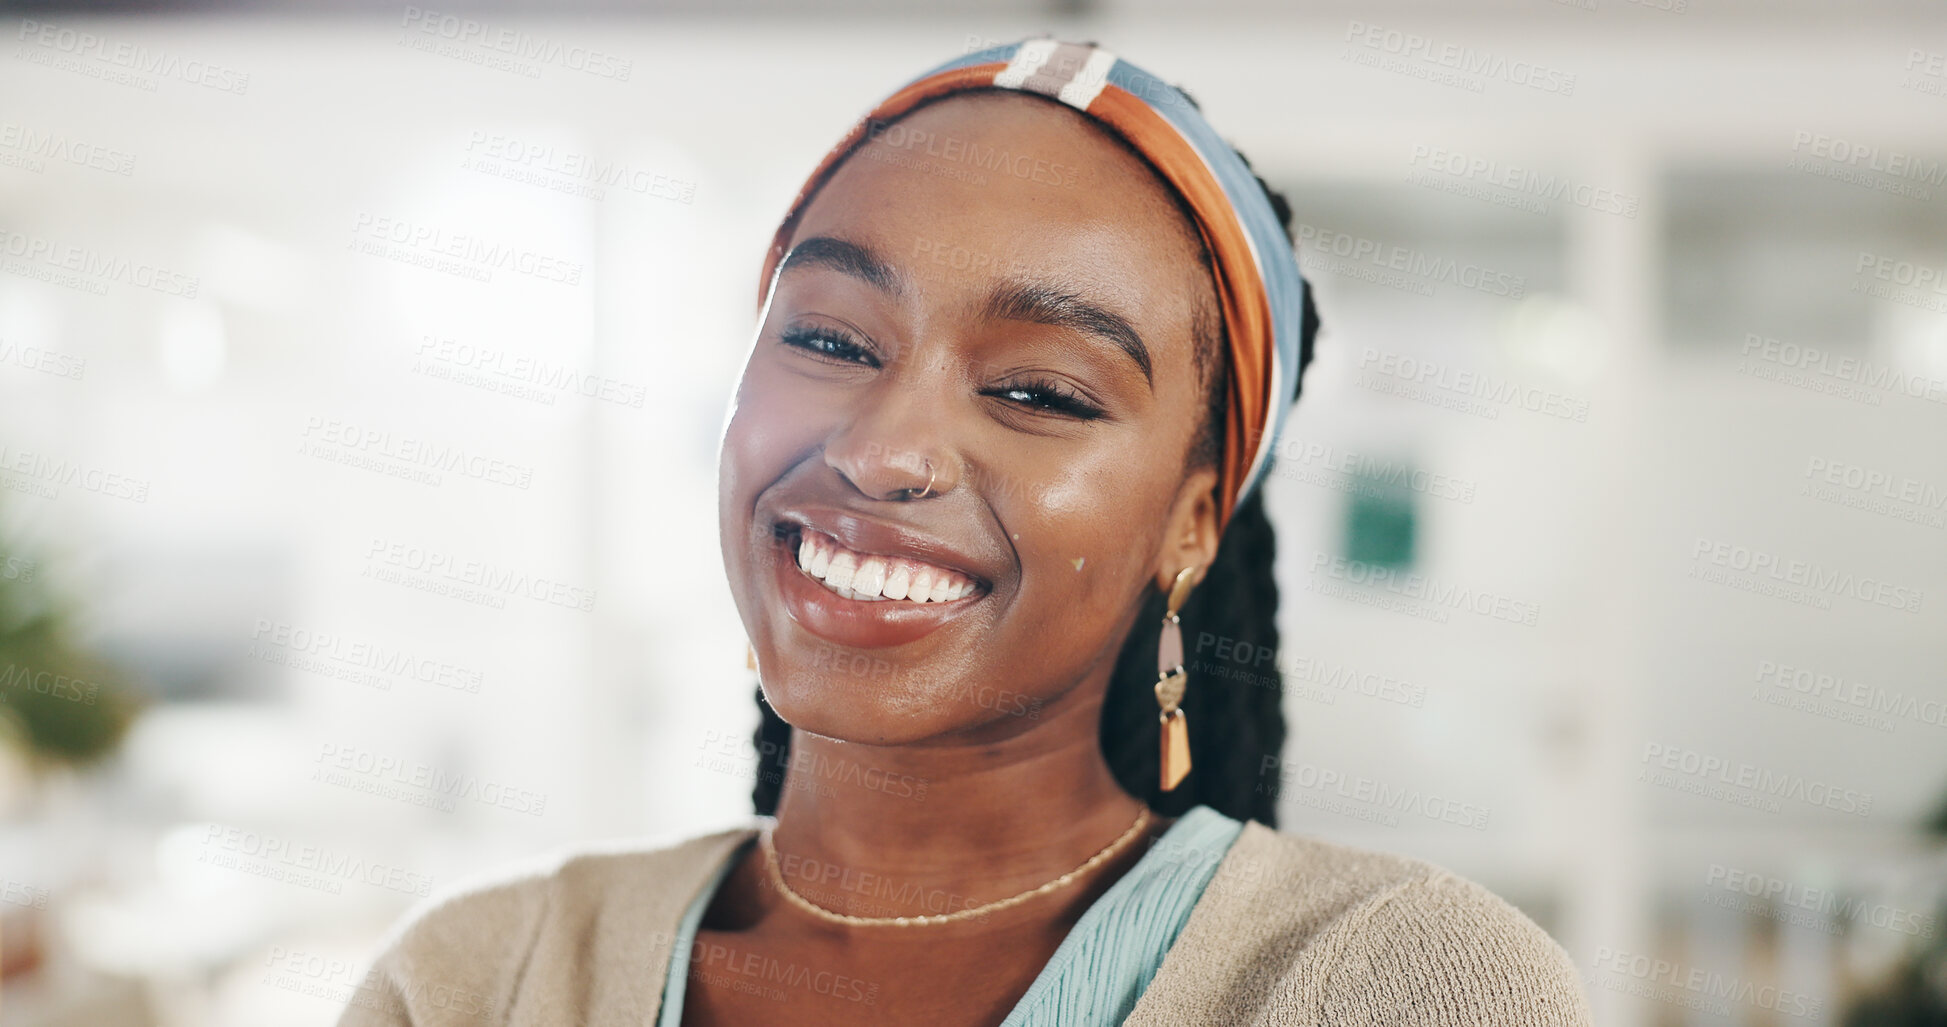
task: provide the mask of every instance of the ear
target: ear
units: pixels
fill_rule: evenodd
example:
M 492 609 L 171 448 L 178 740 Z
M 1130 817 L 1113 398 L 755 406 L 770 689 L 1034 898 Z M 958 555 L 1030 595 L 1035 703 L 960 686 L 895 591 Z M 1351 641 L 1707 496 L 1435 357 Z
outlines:
M 1219 480 L 1215 467 L 1198 468 L 1187 476 L 1172 507 L 1158 558 L 1155 580 L 1158 590 L 1168 593 L 1182 568 L 1193 566 L 1199 568 L 1193 579 L 1200 584 L 1215 556 L 1220 539 L 1217 505 L 1214 490 Z

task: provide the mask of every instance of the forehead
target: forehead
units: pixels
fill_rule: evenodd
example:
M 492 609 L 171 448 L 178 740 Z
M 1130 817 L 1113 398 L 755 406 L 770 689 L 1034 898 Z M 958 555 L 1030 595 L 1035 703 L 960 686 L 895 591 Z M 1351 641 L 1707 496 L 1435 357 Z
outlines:
M 808 205 L 793 236 L 834 235 L 869 247 L 904 279 L 924 285 L 927 296 L 942 299 L 986 289 L 999 280 L 1029 278 L 1055 283 L 1117 305 L 1131 316 L 1169 329 L 1171 321 L 1187 322 L 1192 304 L 1210 289 L 1200 243 L 1167 187 L 1142 160 L 1089 118 L 1061 104 L 1031 95 L 1006 91 L 959 95 L 931 104 L 892 124 L 875 124 L 868 140 L 841 165 Z

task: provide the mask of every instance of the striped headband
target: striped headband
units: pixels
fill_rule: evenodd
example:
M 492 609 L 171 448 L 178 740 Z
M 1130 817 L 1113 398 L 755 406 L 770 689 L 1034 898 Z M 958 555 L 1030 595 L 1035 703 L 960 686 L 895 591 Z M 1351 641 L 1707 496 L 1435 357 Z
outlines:
M 1037 93 L 1070 105 L 1119 135 L 1142 154 L 1187 203 L 1212 259 L 1216 288 L 1227 336 L 1231 371 L 1217 501 L 1221 526 L 1258 484 L 1287 417 L 1300 368 L 1301 321 L 1306 285 L 1278 218 L 1247 165 L 1208 124 L 1185 94 L 1153 75 L 1096 46 L 1038 38 L 976 52 L 948 62 L 907 84 L 875 107 L 828 153 L 806 182 L 774 236 L 760 283 L 760 311 L 801 212 L 834 169 L 878 126 L 932 99 L 963 91 L 1008 88 Z

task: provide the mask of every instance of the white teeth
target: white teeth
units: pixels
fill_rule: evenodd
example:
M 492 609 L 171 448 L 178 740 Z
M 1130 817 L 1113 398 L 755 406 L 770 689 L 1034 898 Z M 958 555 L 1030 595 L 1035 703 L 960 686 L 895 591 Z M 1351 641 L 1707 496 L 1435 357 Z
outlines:
M 911 574 L 908 567 L 902 563 L 893 565 L 887 574 L 879 592 L 888 599 L 906 599 L 909 591 Z
M 924 602 L 929 599 L 932 583 L 936 576 L 932 569 L 922 567 L 913 571 L 908 585 L 906 598 L 913 601 Z
M 887 572 L 887 562 L 881 557 L 868 557 L 863 560 L 854 576 L 852 587 L 854 591 L 863 595 L 876 597 L 880 596 Z
M 854 556 L 850 551 L 840 550 L 832 558 L 828 568 L 823 576 L 826 583 L 837 589 L 849 589 L 857 569 Z
M 807 574 L 822 581 L 828 589 L 844 598 L 859 601 L 902 600 L 913 602 L 945 602 L 966 597 L 976 591 L 977 585 L 960 573 L 907 559 L 857 553 L 844 547 L 828 536 L 805 529 L 797 551 L 797 565 Z

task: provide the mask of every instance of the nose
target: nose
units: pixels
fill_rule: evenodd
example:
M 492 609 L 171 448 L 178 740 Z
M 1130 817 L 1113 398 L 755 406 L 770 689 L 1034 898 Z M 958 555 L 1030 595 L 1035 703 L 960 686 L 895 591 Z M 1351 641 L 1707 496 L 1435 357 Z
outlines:
M 952 490 L 960 479 L 959 462 L 945 441 L 940 399 L 895 378 L 863 394 L 854 414 L 827 439 L 824 449 L 824 461 L 847 479 L 859 492 L 876 500 L 902 501 L 936 497 Z

